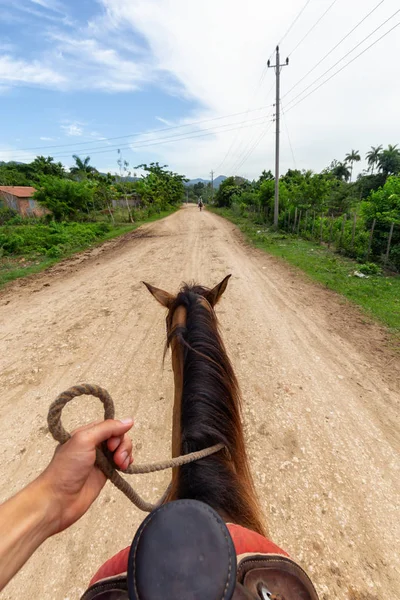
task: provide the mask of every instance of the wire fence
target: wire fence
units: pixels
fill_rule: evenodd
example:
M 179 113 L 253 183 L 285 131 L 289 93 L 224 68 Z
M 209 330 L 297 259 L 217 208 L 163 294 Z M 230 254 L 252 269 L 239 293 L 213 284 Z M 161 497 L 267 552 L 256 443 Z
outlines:
M 375 218 L 367 225 L 364 219 L 360 219 L 356 213 L 344 214 L 338 217 L 331 215 L 319 214 L 315 211 L 294 208 L 284 210 L 280 215 L 279 228 L 291 234 L 300 236 L 306 239 L 315 241 L 345 255 L 362 260 L 368 261 L 372 260 L 394 270 L 400 270 L 400 226 L 394 222 L 380 221 Z
M 360 261 L 375 262 L 393 271 L 400 272 L 400 225 L 394 221 L 380 220 L 375 218 L 369 222 L 354 212 L 345 213 L 340 216 L 336 216 L 296 207 L 281 210 L 279 217 L 279 230 L 304 239 L 316 242 L 332 250 Z M 272 225 L 273 211 L 267 207 L 246 206 L 246 212 L 259 222 L 263 222 Z M 243 206 L 232 206 L 232 209 L 243 213 Z

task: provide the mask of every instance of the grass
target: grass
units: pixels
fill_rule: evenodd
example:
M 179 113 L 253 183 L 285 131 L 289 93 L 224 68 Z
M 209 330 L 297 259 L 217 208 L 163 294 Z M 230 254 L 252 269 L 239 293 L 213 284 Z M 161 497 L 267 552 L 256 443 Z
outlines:
M 371 317 L 390 328 L 394 332 L 400 333 L 400 276 L 387 274 L 369 275 L 367 279 L 354 276 L 354 272 L 360 270 L 360 264 L 331 251 L 317 243 L 304 240 L 286 233 L 279 233 L 271 231 L 265 226 L 261 226 L 254 223 L 248 218 L 238 216 L 228 209 L 211 209 L 216 213 L 228 219 L 237 225 L 253 245 L 275 256 L 281 258 L 305 272 L 310 278 L 341 294 L 349 300 L 359 306 Z
M 131 224 L 124 223 L 103 227 L 99 224 L 93 223 L 72 223 L 55 227 L 40 225 L 26 225 L 4 226 L 0 227 L 0 237 L 4 240 L 5 236 L 10 240 L 16 240 L 15 252 L 3 252 L 0 261 L 0 287 L 16 279 L 40 272 L 72 255 L 134 230 L 146 223 L 152 222 L 169 215 L 177 209 L 171 207 L 170 209 L 141 218 Z

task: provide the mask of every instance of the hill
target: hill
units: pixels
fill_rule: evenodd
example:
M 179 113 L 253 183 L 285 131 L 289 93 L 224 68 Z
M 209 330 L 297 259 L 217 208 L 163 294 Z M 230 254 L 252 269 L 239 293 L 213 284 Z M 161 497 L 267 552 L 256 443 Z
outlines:
M 195 178 L 185 183 L 185 185 L 190 186 L 194 185 L 198 183 L 204 183 L 204 185 L 206 185 L 212 181 L 210 179 L 208 180 L 200 178 Z M 220 185 L 227 177 L 222 175 L 221 175 L 214 179 L 214 189 L 218 189 Z

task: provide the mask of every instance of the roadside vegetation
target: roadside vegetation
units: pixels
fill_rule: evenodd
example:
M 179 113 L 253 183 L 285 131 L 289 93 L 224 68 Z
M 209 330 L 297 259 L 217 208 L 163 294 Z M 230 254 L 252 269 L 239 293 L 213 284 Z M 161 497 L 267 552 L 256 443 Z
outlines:
M 395 331 L 400 332 L 400 152 L 395 145 L 384 150 L 380 147 L 374 148 L 366 155 L 368 170 L 363 172 L 352 182 L 352 164 L 361 158 L 357 151 L 350 152 L 343 163 L 335 161 L 320 174 L 309 171 L 289 170 L 279 181 L 280 196 L 279 229 L 273 229 L 274 197 L 274 179 L 272 173 L 264 171 L 258 180 L 251 182 L 238 177 L 230 177 L 221 184 L 215 196 L 215 211 L 237 224 L 254 245 L 297 266 L 315 280 L 343 295 L 361 307 L 371 316 Z
M 51 157 L 37 157 L 31 164 L 9 163 L 0 165 L 0 186 L 33 186 L 36 191 L 32 198 L 47 211 L 42 217 L 23 217 L 16 211 L 4 205 L 0 207 L 0 285 L 19 277 L 39 271 L 76 252 L 125 233 L 148 221 L 168 215 L 180 205 L 184 197 L 184 177 L 170 171 L 156 163 L 137 165 L 145 174 L 139 178 L 130 172 L 128 163 L 119 155 L 119 176 L 99 173 L 90 163 L 90 158 L 74 157 L 76 165 L 67 173 L 61 163 L 55 163 Z

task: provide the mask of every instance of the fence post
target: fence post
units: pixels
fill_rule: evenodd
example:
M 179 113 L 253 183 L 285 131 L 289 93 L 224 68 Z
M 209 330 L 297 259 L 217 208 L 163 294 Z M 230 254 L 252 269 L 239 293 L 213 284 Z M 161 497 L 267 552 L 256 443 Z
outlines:
M 346 220 L 348 215 L 344 214 L 342 216 L 342 225 L 340 237 L 339 246 L 342 247 L 343 241 L 344 232 Z
M 313 215 L 312 230 L 312 234 L 311 232 L 312 238 L 314 237 L 315 221 L 315 211 L 314 211 Z
M 295 214 L 293 226 L 293 233 L 295 232 L 297 217 L 297 206 L 295 209 Z
M 369 258 L 372 242 L 374 230 L 376 222 L 376 219 L 374 218 L 370 234 L 368 246 L 367 257 L 367 261 Z
M 291 209 L 289 209 L 288 218 L 288 224 L 287 228 L 288 232 L 290 232 L 290 228 L 291 216 Z
M 321 214 L 320 219 L 320 236 L 319 243 L 322 244 L 323 234 L 323 217 Z
M 300 227 L 301 219 L 302 211 L 300 210 L 299 212 L 299 216 L 297 228 L 297 234 L 298 236 L 300 231 Z
M 351 245 L 352 251 L 354 251 L 355 235 L 356 226 L 357 216 L 355 212 L 353 218 L 352 236 L 352 240 Z
M 307 226 L 308 222 L 307 224 L 308 218 L 308 208 L 306 211 L 305 220 L 304 231 L 306 234 L 307 230 Z
M 330 226 L 329 240 L 328 244 L 328 248 L 330 248 L 332 240 L 333 222 L 333 215 L 331 215 Z
M 394 226 L 394 222 L 392 222 L 390 228 L 390 230 L 388 240 L 387 248 L 385 256 L 384 264 L 387 265 L 387 263 L 389 259 L 390 249 L 393 232 Z

